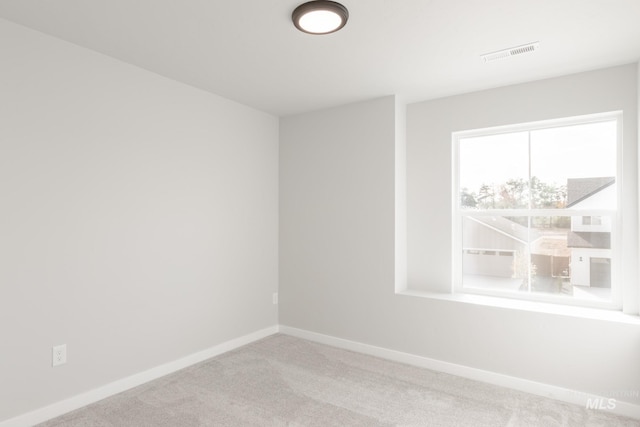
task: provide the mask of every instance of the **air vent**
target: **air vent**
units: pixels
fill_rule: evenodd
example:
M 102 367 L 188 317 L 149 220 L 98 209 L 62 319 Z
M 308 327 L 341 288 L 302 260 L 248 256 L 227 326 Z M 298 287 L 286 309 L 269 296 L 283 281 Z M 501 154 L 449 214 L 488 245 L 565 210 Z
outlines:
M 509 57 L 533 52 L 539 49 L 539 42 L 534 42 L 490 53 L 481 55 L 483 62 L 486 63 L 502 59 L 511 58 Z

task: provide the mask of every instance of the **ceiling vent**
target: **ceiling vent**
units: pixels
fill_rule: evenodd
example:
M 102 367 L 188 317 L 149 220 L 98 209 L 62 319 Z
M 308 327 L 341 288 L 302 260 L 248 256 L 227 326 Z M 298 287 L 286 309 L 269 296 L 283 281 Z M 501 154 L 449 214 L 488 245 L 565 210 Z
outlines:
M 534 52 L 539 49 L 539 42 L 534 42 L 490 53 L 481 55 L 483 62 L 486 63 L 498 60 L 509 58 L 515 56 Z

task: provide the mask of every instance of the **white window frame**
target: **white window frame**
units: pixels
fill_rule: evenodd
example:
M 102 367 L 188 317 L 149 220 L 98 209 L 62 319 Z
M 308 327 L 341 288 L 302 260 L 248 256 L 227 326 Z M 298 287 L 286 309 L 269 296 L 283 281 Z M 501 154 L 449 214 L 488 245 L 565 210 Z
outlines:
M 474 294 L 530 301 L 536 301 L 577 306 L 618 310 L 622 310 L 622 299 L 623 285 L 622 268 L 623 258 L 621 249 L 622 232 L 621 228 L 623 176 L 623 116 L 621 111 L 601 113 L 487 128 L 452 132 L 452 210 L 453 214 L 452 247 L 452 264 L 453 292 L 460 294 Z M 466 138 L 545 129 L 609 121 L 615 120 L 617 125 L 616 157 L 616 208 L 612 210 L 594 210 L 556 209 L 498 209 L 483 211 L 461 209 L 460 184 L 460 140 Z M 463 288 L 463 268 L 462 220 L 464 216 L 471 214 L 476 217 L 482 215 L 493 216 L 513 216 L 517 215 L 540 216 L 576 216 L 591 215 L 612 216 L 611 249 L 612 270 L 611 275 L 611 301 L 604 301 L 580 299 L 574 297 L 540 293 L 504 291 L 491 289 Z

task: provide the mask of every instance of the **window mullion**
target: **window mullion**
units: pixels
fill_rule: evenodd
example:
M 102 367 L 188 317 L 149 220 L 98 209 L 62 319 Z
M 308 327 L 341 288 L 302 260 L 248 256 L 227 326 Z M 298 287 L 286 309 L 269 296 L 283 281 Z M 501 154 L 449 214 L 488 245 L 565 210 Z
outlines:
M 527 287 L 528 293 L 532 293 L 532 274 L 531 267 L 532 263 L 531 252 L 531 227 L 532 223 L 531 219 L 532 199 L 532 186 L 531 163 L 531 131 L 527 131 L 528 141 L 528 188 L 528 209 L 529 211 L 527 217 L 527 246 L 528 250 L 527 259 Z

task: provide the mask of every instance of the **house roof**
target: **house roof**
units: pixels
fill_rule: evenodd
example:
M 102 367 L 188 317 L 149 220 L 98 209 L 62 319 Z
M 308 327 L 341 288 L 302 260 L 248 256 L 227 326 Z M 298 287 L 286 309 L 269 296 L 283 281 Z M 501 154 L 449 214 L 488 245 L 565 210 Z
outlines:
M 611 233 L 605 232 L 570 232 L 567 237 L 568 237 L 567 246 L 571 248 L 583 248 L 606 249 L 611 249 Z
M 509 219 L 502 216 L 479 216 L 470 218 L 488 227 L 496 230 L 510 237 L 523 242 L 530 242 L 535 240 L 540 237 L 540 234 L 533 228 L 529 234 L 528 228 Z
M 555 234 L 553 235 L 543 235 L 538 239 L 532 242 L 530 249 L 531 254 L 543 255 L 559 257 L 567 257 L 571 255 L 571 249 L 568 247 L 567 236 L 562 234 Z
M 570 256 L 570 251 L 565 232 L 555 232 L 551 230 L 539 230 L 535 228 L 530 229 L 505 217 L 497 216 L 487 216 L 485 217 L 468 217 L 473 221 L 496 231 L 524 244 L 531 243 L 530 250 L 532 254 L 555 256 Z
M 567 207 L 571 207 L 590 197 L 615 183 L 615 177 L 591 177 L 587 178 L 571 178 L 567 180 Z

